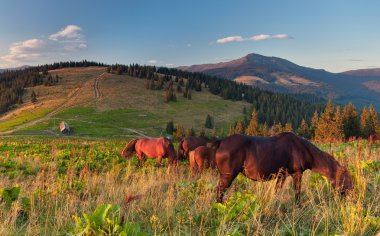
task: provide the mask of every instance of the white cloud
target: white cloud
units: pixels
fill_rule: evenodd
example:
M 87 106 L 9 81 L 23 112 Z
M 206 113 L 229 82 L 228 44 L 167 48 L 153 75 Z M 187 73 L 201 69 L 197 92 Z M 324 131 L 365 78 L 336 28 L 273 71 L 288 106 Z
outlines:
M 174 64 L 170 63 L 165 64 L 166 67 L 174 67 Z
M 45 46 L 45 44 L 43 40 L 37 39 L 30 39 L 22 42 L 17 42 L 12 44 L 9 49 L 9 54 L 7 55 L 1 56 L 1 59 L 9 63 L 13 63 L 19 61 L 21 62 L 29 60 L 29 58 L 37 58 L 41 56 L 40 52 Z
M 153 59 L 151 60 L 146 61 L 150 64 L 157 64 L 158 62 L 159 61 Z
M 47 39 L 41 38 L 36 38 L 30 39 L 20 42 L 13 43 L 9 48 L 9 53 L 6 55 L 0 56 L 0 58 L 4 63 L 1 65 L 12 66 L 17 66 L 21 64 L 30 63 L 38 63 L 41 58 L 46 57 L 48 58 L 51 57 L 55 59 L 58 56 L 83 49 L 87 48 L 87 44 L 84 38 L 84 35 L 79 32 L 83 30 L 78 26 L 74 25 L 70 25 L 51 35 Z
M 56 33 L 49 36 L 49 40 L 53 40 L 56 41 L 60 39 L 79 39 L 83 37 L 79 32 L 83 30 L 78 26 L 76 25 L 69 25 L 67 26 Z
M 218 38 L 216 42 L 221 44 L 224 43 L 236 42 L 249 41 L 259 41 L 271 39 L 291 39 L 292 37 L 288 35 L 284 34 L 277 34 L 273 35 L 263 34 L 258 34 L 260 35 L 255 35 L 251 37 L 245 38 L 241 36 L 231 36 L 219 39 Z
M 248 39 L 246 40 L 258 41 L 265 40 L 271 38 L 271 36 L 266 34 L 259 34 L 261 35 L 256 35 L 251 37 Z
M 217 40 L 217 43 L 221 43 L 236 42 L 242 41 L 246 40 L 244 39 L 240 36 L 231 36 L 223 38 Z
M 284 34 L 275 34 L 277 35 L 272 35 L 272 38 L 275 39 L 292 39 L 292 37 L 288 35 Z

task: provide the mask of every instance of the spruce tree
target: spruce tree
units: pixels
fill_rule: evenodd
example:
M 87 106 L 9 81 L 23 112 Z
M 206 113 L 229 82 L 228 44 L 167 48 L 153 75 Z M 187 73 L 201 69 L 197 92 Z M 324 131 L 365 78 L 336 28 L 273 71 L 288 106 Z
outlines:
M 305 120 L 306 119 L 302 119 L 301 124 L 297 132 L 299 136 L 309 139 L 310 137 L 311 139 L 308 125 Z
M 260 131 L 260 135 L 265 137 L 268 136 L 269 136 L 269 127 L 267 123 L 268 122 L 264 122 L 264 123 L 261 128 Z
M 287 122 L 284 127 L 284 132 L 293 132 L 293 130 L 292 126 L 290 122 Z
M 36 103 L 38 100 L 37 101 L 37 96 L 35 92 L 34 93 L 34 89 L 31 94 L 31 101 L 32 103 Z
M 244 129 L 245 131 L 244 127 L 244 123 L 241 119 L 240 121 L 238 121 L 235 127 L 234 133 L 237 134 L 244 134 Z
M 259 125 L 257 115 L 257 113 L 255 109 L 252 111 L 251 118 L 251 119 L 248 126 L 245 131 L 245 134 L 253 136 L 258 136 L 259 134 Z
M 366 106 L 364 106 L 360 117 L 360 123 L 361 133 L 362 137 L 367 138 L 369 137 L 370 131 L 370 118 L 371 120 L 370 114 Z
M 205 127 L 209 129 L 212 129 L 213 127 L 213 122 L 212 117 L 208 114 L 206 117 L 205 123 Z
M 344 136 L 347 141 L 350 137 L 359 137 L 360 135 L 360 123 L 358 115 L 352 102 L 348 102 L 350 103 L 344 107 L 343 114 L 343 126 Z

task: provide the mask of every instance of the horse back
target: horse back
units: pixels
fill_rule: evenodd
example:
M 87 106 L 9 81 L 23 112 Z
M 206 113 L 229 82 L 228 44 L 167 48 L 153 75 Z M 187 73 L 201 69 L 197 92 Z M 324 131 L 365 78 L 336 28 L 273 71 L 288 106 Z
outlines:
M 154 158 L 154 157 L 163 156 L 167 153 L 166 152 L 167 147 L 165 139 L 161 137 L 162 138 L 148 138 L 140 139 L 136 144 L 136 152 L 140 152 L 145 154 L 146 156 Z

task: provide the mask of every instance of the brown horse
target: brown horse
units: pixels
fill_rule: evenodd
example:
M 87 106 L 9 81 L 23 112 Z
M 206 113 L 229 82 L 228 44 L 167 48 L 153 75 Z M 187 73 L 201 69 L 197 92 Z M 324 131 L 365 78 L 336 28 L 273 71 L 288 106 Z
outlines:
M 144 159 L 145 156 L 152 158 L 157 158 L 158 165 L 161 165 L 162 157 L 168 157 L 170 164 L 177 164 L 178 160 L 175 150 L 171 141 L 163 137 L 159 138 L 148 138 L 136 139 L 129 142 L 121 152 L 121 156 L 125 158 L 126 157 L 130 156 L 133 152 L 137 153 L 140 164 Z
M 200 173 L 204 170 L 203 169 L 211 167 L 211 168 L 215 168 L 215 149 L 210 147 L 203 146 L 199 146 L 194 150 L 189 152 L 190 166 L 192 174 L 199 173 Z
M 327 153 L 322 151 L 308 141 L 299 137 L 292 133 L 283 133 L 272 137 L 256 137 L 240 135 L 236 134 L 217 141 L 213 143 L 214 148 L 218 148 L 216 152 L 216 164 L 220 173 L 220 177 L 217 189 L 217 201 L 222 203 L 224 194 L 237 175 L 241 172 L 250 179 L 257 181 L 263 181 L 277 178 L 276 186 L 281 188 L 287 176 L 292 176 L 295 193 L 295 198 L 298 203 L 301 189 L 301 180 L 303 172 L 308 169 L 327 177 L 333 186 L 343 194 L 349 190 L 353 189 L 352 178 L 347 169 L 339 164 L 332 156 Z
M 209 141 L 206 137 L 202 136 L 198 137 L 189 136 L 191 137 L 186 137 L 181 140 L 178 144 L 177 151 L 178 158 L 184 160 L 182 159 L 186 159 L 188 156 L 189 152 L 200 146 L 206 146 Z

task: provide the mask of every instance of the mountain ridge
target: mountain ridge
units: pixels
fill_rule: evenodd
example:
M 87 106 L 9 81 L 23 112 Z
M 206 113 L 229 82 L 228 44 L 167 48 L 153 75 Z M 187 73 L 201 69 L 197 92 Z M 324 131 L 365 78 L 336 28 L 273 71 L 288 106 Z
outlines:
M 289 93 L 310 93 L 328 99 L 332 99 L 339 103 L 343 104 L 351 101 L 356 105 L 360 107 L 371 104 L 380 109 L 380 90 L 378 89 L 380 82 L 376 77 L 364 75 L 365 76 L 359 76 L 348 73 L 334 73 L 321 69 L 317 69 L 301 66 L 285 59 L 273 56 L 269 57 L 254 53 L 250 53 L 243 57 L 231 61 L 212 64 L 206 64 L 176 67 L 177 69 L 194 72 L 200 72 L 230 80 L 231 80 L 268 90 Z

